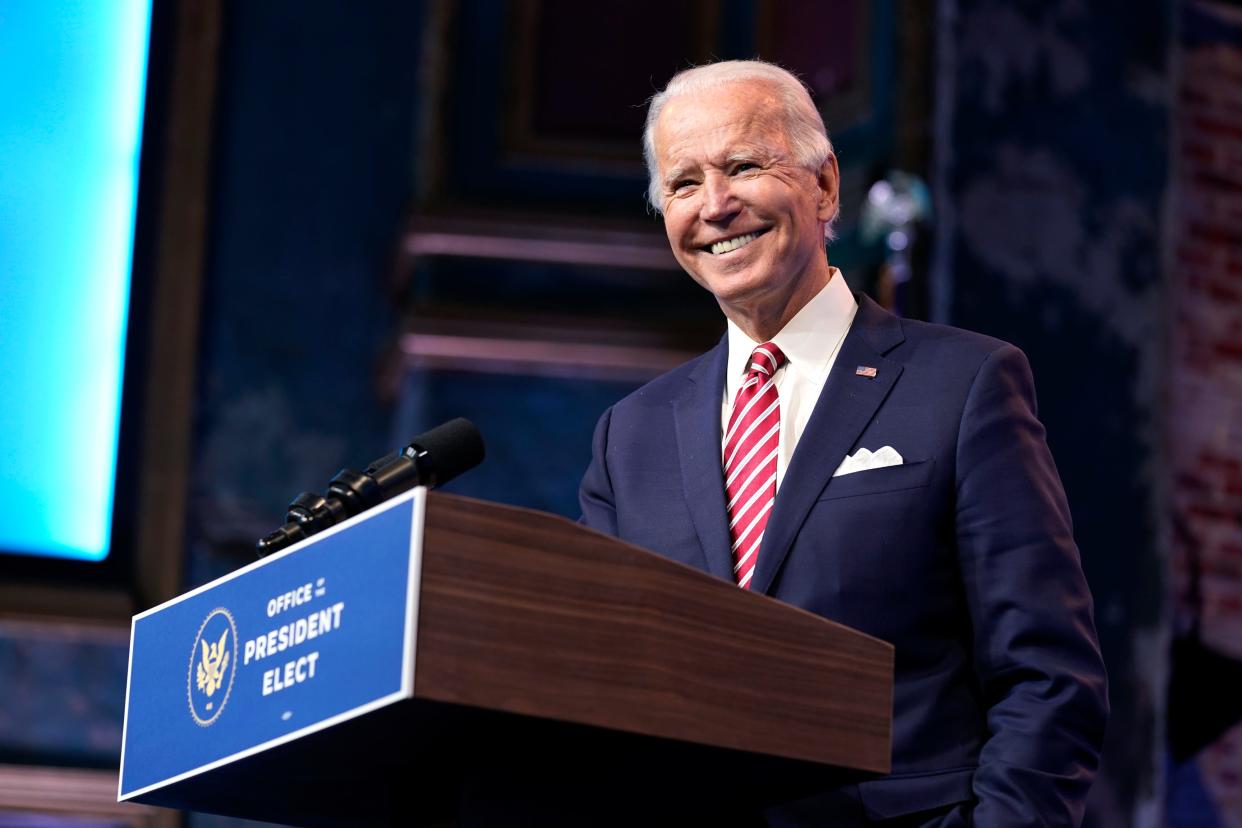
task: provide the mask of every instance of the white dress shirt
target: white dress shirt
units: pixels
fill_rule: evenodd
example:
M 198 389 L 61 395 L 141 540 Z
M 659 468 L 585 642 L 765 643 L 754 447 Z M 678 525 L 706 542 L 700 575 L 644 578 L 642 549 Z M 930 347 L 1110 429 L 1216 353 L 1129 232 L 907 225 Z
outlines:
M 834 267 L 829 282 L 771 339 L 786 356 L 786 362 L 776 373 L 775 380 L 780 402 L 781 419 L 776 484 L 779 489 L 785 471 L 814 408 L 857 310 L 857 303 L 839 270 Z M 722 435 L 727 432 L 734 399 L 744 380 L 750 355 L 759 343 L 752 340 L 730 319 L 727 323 L 729 348 L 724 397 L 722 403 Z

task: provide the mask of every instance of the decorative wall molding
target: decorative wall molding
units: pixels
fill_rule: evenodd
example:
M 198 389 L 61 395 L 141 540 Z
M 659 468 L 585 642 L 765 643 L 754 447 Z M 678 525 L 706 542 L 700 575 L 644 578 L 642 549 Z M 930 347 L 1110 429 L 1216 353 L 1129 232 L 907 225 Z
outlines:
M 181 825 L 180 815 L 172 810 L 117 802 L 117 776 L 115 771 L 107 771 L 8 765 L 0 765 L 0 811 L 92 820 L 93 825 L 104 819 L 110 824 L 130 826 L 134 828 L 175 828 Z M 73 825 L 72 821 L 66 820 L 66 826 Z
M 579 227 L 552 219 L 545 219 L 514 215 L 507 218 L 443 217 L 421 215 L 411 219 L 404 238 L 403 251 L 406 257 L 448 256 L 578 265 L 586 267 L 623 267 L 640 269 L 676 271 L 681 270 L 669 248 L 668 241 L 658 224 L 650 230 L 603 226 Z

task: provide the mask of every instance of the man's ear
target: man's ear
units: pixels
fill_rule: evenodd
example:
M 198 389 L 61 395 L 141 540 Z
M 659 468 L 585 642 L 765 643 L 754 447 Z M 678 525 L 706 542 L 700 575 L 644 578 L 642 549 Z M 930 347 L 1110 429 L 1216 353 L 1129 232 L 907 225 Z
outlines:
M 828 222 L 834 219 L 839 211 L 839 186 L 840 182 L 838 164 L 835 154 L 830 153 L 828 157 L 816 173 L 818 193 L 817 202 L 817 218 L 823 222 Z

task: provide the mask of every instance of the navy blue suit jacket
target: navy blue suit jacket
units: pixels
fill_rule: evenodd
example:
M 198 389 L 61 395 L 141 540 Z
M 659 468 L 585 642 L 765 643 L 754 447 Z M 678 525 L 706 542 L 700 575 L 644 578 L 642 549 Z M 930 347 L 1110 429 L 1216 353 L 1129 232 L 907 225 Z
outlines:
M 890 642 L 895 646 L 893 774 L 825 795 L 821 812 L 813 799 L 770 814 L 772 824 L 818 824 L 829 818 L 828 803 L 845 797 L 856 804 L 860 823 L 925 811 L 954 811 L 943 823 L 1006 826 L 1078 824 L 1096 767 L 1107 714 L 1106 681 L 1067 503 L 1036 412 L 1032 377 L 1023 352 L 1004 342 L 957 329 L 898 319 L 864 298 L 783 479 L 760 550 L 752 588 Z M 721 411 L 728 338 L 714 349 L 636 391 L 605 413 L 596 429 L 593 458 L 580 492 L 585 524 L 720 577 L 733 580 L 721 466 Z M 889 444 L 901 454 L 904 464 L 832 477 L 842 459 L 863 447 L 874 451 Z M 875 378 L 856 375 L 857 366 L 875 367 Z

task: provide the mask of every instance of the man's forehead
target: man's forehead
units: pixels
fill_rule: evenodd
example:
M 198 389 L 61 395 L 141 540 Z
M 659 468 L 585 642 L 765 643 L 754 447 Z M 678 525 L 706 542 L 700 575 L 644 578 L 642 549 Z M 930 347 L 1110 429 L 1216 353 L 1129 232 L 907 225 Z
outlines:
M 680 95 L 669 100 L 661 112 L 654 131 L 656 153 L 662 166 L 702 157 L 710 161 L 725 160 L 736 152 L 777 152 L 784 148 L 783 120 L 779 101 L 769 87 L 756 84 L 735 83 Z

